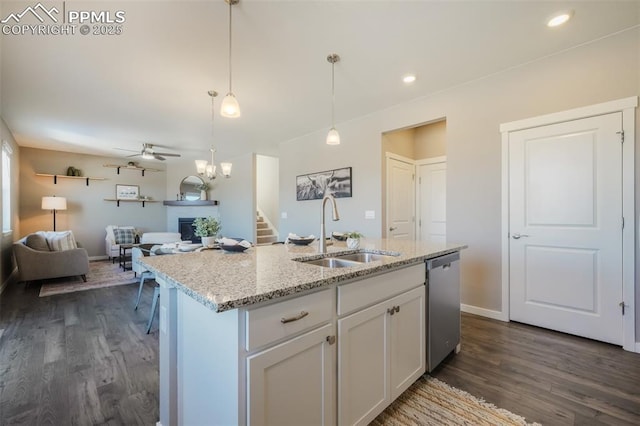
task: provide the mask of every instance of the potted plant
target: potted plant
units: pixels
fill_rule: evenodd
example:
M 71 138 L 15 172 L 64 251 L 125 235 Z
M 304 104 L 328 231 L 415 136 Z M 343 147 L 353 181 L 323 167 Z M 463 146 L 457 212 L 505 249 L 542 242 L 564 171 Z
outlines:
M 346 239 L 347 247 L 350 249 L 358 249 L 360 245 L 360 240 L 363 236 L 364 235 L 356 231 L 352 231 L 347 233 L 346 232 L 347 241 Z
M 201 184 L 196 185 L 196 189 L 201 191 L 200 199 L 203 200 L 207 200 L 207 192 L 210 188 L 210 186 L 208 183 L 204 182 Z
M 221 225 L 220 221 L 212 217 L 205 218 L 203 217 L 199 217 L 194 220 L 193 225 L 195 229 L 194 234 L 197 236 L 201 237 L 202 244 L 206 247 L 213 247 L 216 237 L 221 229 Z

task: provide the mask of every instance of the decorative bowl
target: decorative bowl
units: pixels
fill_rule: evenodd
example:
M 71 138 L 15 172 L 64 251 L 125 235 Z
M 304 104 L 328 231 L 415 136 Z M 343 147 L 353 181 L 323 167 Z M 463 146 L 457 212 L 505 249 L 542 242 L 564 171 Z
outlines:
M 289 241 L 296 245 L 308 245 L 315 240 L 315 238 L 301 237 L 299 238 L 289 238 Z
M 243 252 L 248 248 L 239 244 L 233 245 L 228 245 L 220 244 L 220 248 L 225 251 L 230 252 Z
M 335 240 L 342 241 L 346 241 L 347 239 L 346 235 L 344 233 L 338 232 L 334 232 L 333 231 L 332 236 Z

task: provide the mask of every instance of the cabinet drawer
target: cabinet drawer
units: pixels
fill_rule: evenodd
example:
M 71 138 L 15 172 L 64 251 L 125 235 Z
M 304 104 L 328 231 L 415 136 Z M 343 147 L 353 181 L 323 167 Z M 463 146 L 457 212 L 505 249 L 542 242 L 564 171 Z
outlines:
M 332 316 L 333 303 L 331 290 L 327 289 L 322 291 L 276 303 L 256 309 L 246 311 L 246 336 L 245 349 L 250 351 L 291 335 L 310 329 L 330 320 Z
M 368 278 L 352 283 L 343 285 L 338 287 L 338 297 L 337 312 L 339 316 L 355 311 L 424 284 L 426 279 L 426 271 L 424 262 L 416 265 Z

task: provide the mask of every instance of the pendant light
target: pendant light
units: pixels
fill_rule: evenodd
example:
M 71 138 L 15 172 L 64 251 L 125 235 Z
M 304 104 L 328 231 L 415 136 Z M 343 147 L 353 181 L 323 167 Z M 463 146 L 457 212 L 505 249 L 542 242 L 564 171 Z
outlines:
M 210 165 L 206 160 L 195 160 L 197 172 L 201 177 L 213 180 L 218 176 L 214 155 L 216 151 L 213 147 L 210 148 L 211 156 L 211 161 Z M 207 92 L 211 99 L 211 114 L 212 112 L 211 121 L 211 136 L 213 142 L 214 130 L 214 120 L 215 112 L 214 101 L 218 94 L 216 91 L 212 90 Z M 224 162 L 220 163 L 222 175 L 226 178 L 230 177 L 232 167 L 232 163 Z
M 332 113 L 331 120 L 332 126 L 327 135 L 326 142 L 327 145 L 340 145 L 340 136 L 338 132 L 335 128 L 335 78 L 334 73 L 335 63 L 340 61 L 340 56 L 334 53 L 327 56 L 327 61 L 332 64 Z
M 225 0 L 229 5 L 229 52 L 228 50 L 229 58 L 229 91 L 223 99 L 220 112 L 221 116 L 231 118 L 235 118 L 240 117 L 241 114 L 239 104 L 232 90 L 232 6 L 239 3 L 239 0 Z

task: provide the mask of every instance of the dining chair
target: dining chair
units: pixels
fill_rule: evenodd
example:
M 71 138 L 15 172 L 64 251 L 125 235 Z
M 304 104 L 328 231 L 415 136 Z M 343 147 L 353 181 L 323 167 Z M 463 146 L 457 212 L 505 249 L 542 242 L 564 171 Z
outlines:
M 140 246 L 132 248 L 132 264 L 138 274 L 140 274 L 140 282 L 135 305 L 134 310 L 137 310 L 141 296 L 145 281 L 149 279 L 155 280 L 155 274 L 137 263 L 137 259 L 150 254 L 150 247 L 146 248 L 144 244 Z M 157 302 L 160 295 L 159 286 L 156 282 L 154 289 L 151 310 L 146 332 L 149 335 L 157 307 Z M 148 245 L 152 247 L 152 244 Z

